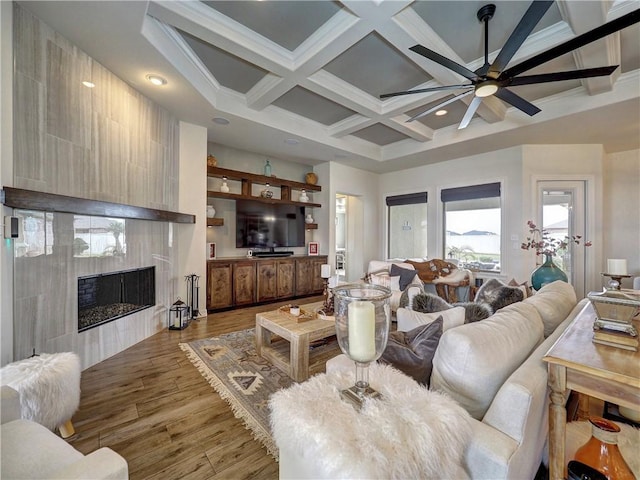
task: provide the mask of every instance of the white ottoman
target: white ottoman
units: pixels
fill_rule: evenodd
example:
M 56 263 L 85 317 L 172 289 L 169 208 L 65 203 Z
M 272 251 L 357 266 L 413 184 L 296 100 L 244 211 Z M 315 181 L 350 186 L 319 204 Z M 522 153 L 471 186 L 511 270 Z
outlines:
M 327 479 L 450 478 L 463 479 L 469 477 L 464 469 L 464 452 L 471 435 L 471 423 L 469 414 L 452 400 L 444 395 L 427 390 L 409 377 L 387 365 L 374 364 L 370 368 L 370 385 L 383 394 L 382 400 L 367 401 L 360 412 L 340 397 L 340 391 L 354 384 L 354 372 L 336 372 L 317 375 L 304 382 L 276 392 L 270 397 L 271 425 L 274 439 L 279 449 L 280 479 Z
M 75 433 L 71 422 L 71 418 L 79 406 L 80 396 L 80 360 L 77 354 L 69 352 L 50 354 L 43 354 L 11 363 L 0 369 L 0 384 L 9 386 L 16 390 L 20 393 L 20 399 L 21 417 L 38 423 L 52 430 L 58 428 L 62 437 L 67 438 Z

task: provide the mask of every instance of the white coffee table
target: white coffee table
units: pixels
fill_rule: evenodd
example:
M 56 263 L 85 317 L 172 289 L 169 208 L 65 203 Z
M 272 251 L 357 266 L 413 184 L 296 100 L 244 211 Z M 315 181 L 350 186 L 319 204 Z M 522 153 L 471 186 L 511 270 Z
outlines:
M 256 320 L 255 333 L 257 354 L 266 359 L 297 382 L 303 382 L 312 374 L 322 372 L 327 359 L 339 353 L 337 349 L 332 353 L 325 352 L 310 360 L 310 344 L 315 341 L 330 337 L 336 334 L 334 321 L 328 320 L 316 319 L 298 323 L 289 315 L 279 310 L 274 310 L 256 314 Z M 299 306 L 302 310 L 313 312 L 321 306 L 322 302 L 313 303 Z M 287 341 L 279 343 L 278 347 L 272 343 L 272 335 L 276 335 Z

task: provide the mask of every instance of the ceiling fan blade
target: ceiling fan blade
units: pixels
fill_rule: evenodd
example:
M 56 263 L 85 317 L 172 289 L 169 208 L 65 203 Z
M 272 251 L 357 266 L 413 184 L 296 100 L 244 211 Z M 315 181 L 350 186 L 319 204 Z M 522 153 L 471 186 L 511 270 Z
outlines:
M 443 107 L 456 101 L 472 93 L 475 90 L 471 89 L 467 91 L 454 96 L 443 102 L 442 102 L 435 106 L 431 108 L 412 117 L 406 121 L 406 123 L 411 122 L 417 119 L 439 110 Z
M 640 21 L 640 8 L 612 21 L 576 37 L 568 41 L 530 58 L 502 72 L 498 78 L 500 81 L 517 75 L 579 48 L 636 23 Z
M 470 80 L 475 80 L 479 77 L 475 73 L 464 66 L 457 63 L 421 45 L 415 45 L 409 49 L 453 71 Z
M 487 75 L 492 78 L 497 78 L 502 70 L 504 70 L 514 55 L 530 34 L 550 7 L 555 2 L 552 0 L 547 1 L 533 1 L 505 44 L 504 45 L 490 67 Z
M 382 99 L 404 95 L 438 91 L 451 90 L 456 90 L 464 88 L 472 87 L 474 85 L 466 84 L 463 85 L 454 85 L 434 87 L 428 88 L 405 91 L 383 94 L 378 97 Z
M 475 96 L 472 101 L 469 105 L 461 122 L 459 126 L 458 125 L 458 130 L 463 129 L 467 127 L 482 101 L 482 98 Z
M 561 81 L 578 79 L 610 75 L 619 66 L 609 66 L 607 67 L 601 67 L 577 70 L 573 71 L 557 72 L 551 73 L 516 77 L 504 81 L 503 86 L 516 86 Z
M 523 98 L 514 93 L 506 88 L 500 88 L 494 95 L 509 104 L 522 111 L 530 116 L 532 116 L 540 112 L 540 109 Z

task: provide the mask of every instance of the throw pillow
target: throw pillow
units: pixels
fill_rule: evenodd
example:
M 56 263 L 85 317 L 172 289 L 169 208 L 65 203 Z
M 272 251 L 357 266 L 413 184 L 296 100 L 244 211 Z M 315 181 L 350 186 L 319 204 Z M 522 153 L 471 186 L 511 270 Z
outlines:
M 412 283 L 416 275 L 416 271 L 399 267 L 395 264 L 392 264 L 390 268 L 389 273 L 392 277 L 396 276 L 400 276 L 399 282 L 400 290 L 404 291 L 408 285 Z
M 486 303 L 464 302 L 459 302 L 452 305 L 462 307 L 465 309 L 465 323 L 472 323 L 478 321 L 483 320 L 491 316 L 493 312 L 490 305 Z
M 463 325 L 465 322 L 465 309 L 462 307 L 454 307 L 444 311 L 431 313 L 424 313 L 415 311 L 405 308 L 399 308 L 396 313 L 397 327 L 397 331 L 409 331 L 420 326 L 431 323 L 441 317 L 443 320 L 443 331 L 447 331 L 448 329 Z
M 399 291 L 401 290 L 400 285 L 400 277 L 398 276 L 391 276 L 390 279 L 390 287 L 389 285 L 390 290 L 395 291 Z
M 483 284 L 479 289 L 474 300 L 477 303 L 488 303 L 494 312 L 510 304 L 524 300 L 524 296 L 523 292 L 520 288 L 507 286 L 504 283 L 497 279 L 490 279 Z
M 364 281 L 374 285 L 378 285 L 390 288 L 391 282 L 390 276 L 387 270 L 373 272 L 365 274 Z
M 413 300 L 413 310 L 425 313 L 429 313 L 441 311 L 450 309 L 452 306 L 439 296 L 426 292 L 416 295 Z
M 419 294 L 424 292 L 424 286 L 421 281 L 418 283 L 413 283 L 409 284 L 402 294 L 399 301 L 399 308 L 413 308 L 413 299 Z
M 423 385 L 429 386 L 432 369 L 432 362 L 441 336 L 443 332 L 443 321 L 441 317 L 432 323 L 418 327 L 408 332 L 390 332 L 387 346 L 380 359 L 380 363 L 389 364 L 401 371 Z
M 508 286 L 520 288 L 523 292 L 525 298 L 527 298 L 534 294 L 531 288 L 528 284 L 528 280 L 522 283 L 517 282 L 513 277 L 508 283 Z

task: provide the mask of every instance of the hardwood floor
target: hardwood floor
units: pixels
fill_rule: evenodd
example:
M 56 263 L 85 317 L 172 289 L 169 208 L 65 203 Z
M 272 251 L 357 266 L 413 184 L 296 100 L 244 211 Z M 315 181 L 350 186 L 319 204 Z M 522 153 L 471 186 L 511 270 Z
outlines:
M 204 379 L 179 348 L 178 343 L 211 337 L 255 326 L 255 313 L 273 309 L 290 302 L 283 302 L 214 314 L 193 322 L 187 329 L 180 331 L 165 330 L 82 372 L 80 408 L 73 418 L 76 434 L 69 442 L 84 454 L 106 446 L 121 454 L 128 462 L 130 479 L 274 479 L 278 477 L 278 464 L 233 415 L 228 405 Z M 298 300 L 302 304 L 320 300 L 322 296 Z

